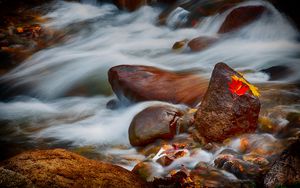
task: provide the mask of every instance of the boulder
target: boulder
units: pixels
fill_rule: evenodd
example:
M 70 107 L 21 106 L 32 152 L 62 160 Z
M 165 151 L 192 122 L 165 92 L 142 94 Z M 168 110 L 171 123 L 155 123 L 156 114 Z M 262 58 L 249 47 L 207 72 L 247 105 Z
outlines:
M 201 51 L 207 48 L 213 44 L 217 41 L 217 38 L 213 37 L 198 37 L 196 38 L 195 38 L 190 41 L 189 41 L 188 45 L 192 51 L 197 52 Z
M 260 109 L 260 102 L 257 96 L 257 88 L 250 84 L 238 73 L 222 62 L 215 65 L 208 88 L 208 89 L 204 97 L 198 110 L 195 114 L 195 126 L 200 134 L 205 138 L 207 142 L 221 142 L 226 139 L 240 134 L 254 132 L 257 127 L 258 117 Z
M 120 100 L 124 101 L 128 100 L 137 102 L 138 101 L 146 101 L 153 100 L 164 101 L 177 104 L 181 103 L 185 104 L 189 106 L 193 106 L 199 103 L 206 90 L 207 86 L 207 81 L 196 74 L 192 73 L 177 73 L 148 66 L 128 65 L 120 65 L 111 68 L 108 73 L 109 81 L 113 90 Z
M 158 139 L 170 139 L 175 136 L 178 129 L 179 119 L 183 116 L 183 112 L 174 107 L 166 105 L 159 106 L 155 106 L 149 107 L 137 114 L 133 119 L 130 125 L 129 130 L 129 138 L 131 145 L 136 146 L 144 146 L 148 144 L 153 142 Z
M 20 174 L 31 181 L 37 187 L 104 187 L 102 188 L 111 187 L 123 187 L 127 188 L 134 187 L 148 187 L 148 185 L 135 174 L 127 170 L 115 165 L 105 163 L 87 159 L 81 156 L 62 149 L 55 149 L 51 150 L 44 150 L 22 153 L 2 163 L 2 167 Z
M 298 141 L 297 141 L 290 146 L 283 152 L 279 158 L 274 164 L 271 169 L 266 175 L 264 181 L 264 187 L 269 188 L 285 186 L 291 186 L 298 187 L 300 184 L 300 152 L 299 154 L 300 148 L 300 142 L 298 138 Z
M 250 6 L 244 6 L 233 9 L 227 16 L 220 28 L 218 32 L 219 33 L 227 33 L 235 30 L 241 28 L 241 27 L 251 23 L 252 22 L 259 18 L 262 14 L 266 12 L 266 7 L 265 7 L 261 5 L 252 6 L 248 5 Z

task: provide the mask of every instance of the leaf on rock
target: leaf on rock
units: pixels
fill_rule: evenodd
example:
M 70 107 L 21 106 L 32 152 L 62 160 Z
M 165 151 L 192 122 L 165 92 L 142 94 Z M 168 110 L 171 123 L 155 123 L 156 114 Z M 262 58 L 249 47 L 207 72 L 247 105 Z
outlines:
M 232 80 L 229 84 L 228 82 L 229 87 L 229 91 L 230 89 L 231 93 L 236 94 L 239 96 L 244 95 L 249 89 L 253 95 L 257 97 L 260 95 L 258 91 L 258 88 L 246 81 L 244 78 L 234 75 L 230 78 L 232 78 Z

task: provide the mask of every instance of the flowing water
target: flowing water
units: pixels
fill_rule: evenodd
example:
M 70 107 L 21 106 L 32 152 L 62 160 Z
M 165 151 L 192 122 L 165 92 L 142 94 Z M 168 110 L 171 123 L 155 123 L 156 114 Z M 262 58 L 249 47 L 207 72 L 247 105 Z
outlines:
M 85 153 L 90 157 L 109 161 L 108 156 L 113 156 L 113 162 L 124 166 L 130 170 L 134 164 L 146 158 L 130 146 L 128 139 L 128 128 L 133 116 L 146 107 L 163 102 L 143 102 L 115 110 L 106 109 L 106 103 L 115 97 L 112 93 L 107 78 L 107 72 L 110 67 L 122 64 L 148 65 L 174 71 L 194 71 L 205 77 L 209 78 L 214 65 L 218 62 L 224 62 L 237 70 L 246 72 L 245 77 L 252 83 L 262 87 L 262 100 L 266 102 L 261 114 L 269 117 L 280 126 L 284 126 L 289 122 L 284 118 L 288 112 L 299 112 L 299 90 L 292 85 L 300 79 L 300 51 L 299 34 L 287 18 L 268 3 L 260 1 L 251 1 L 242 3 L 237 6 L 264 4 L 270 11 L 254 22 L 235 32 L 224 34 L 221 40 L 204 51 L 197 53 L 193 53 L 186 51 L 180 53 L 170 50 L 175 41 L 190 39 L 200 36 L 211 36 L 218 37 L 217 32 L 229 11 L 205 18 L 198 27 L 173 29 L 175 22 L 186 13 L 181 10 L 176 10 L 167 20 L 167 26 L 156 26 L 157 17 L 162 9 L 158 7 L 143 7 L 132 13 L 118 10 L 114 5 L 100 3 L 91 0 L 80 3 L 59 1 L 53 4 L 51 10 L 44 17 L 48 20 L 43 26 L 68 31 L 66 35 L 67 40 L 55 46 L 39 51 L 16 68 L 0 78 L 1 82 L 9 83 L 9 88 L 2 92 L 9 92 L 17 88 L 26 88 L 18 97 L 0 102 L 1 147 L 6 147 L 5 152 L 9 146 L 9 151 L 13 153 L 21 148 L 43 148 L 62 147 Z M 200 161 L 211 162 L 217 154 L 199 148 L 195 154 L 182 158 L 167 168 L 172 168 L 179 164 L 192 166 Z M 292 71 L 279 80 L 269 81 L 270 76 L 260 71 L 273 66 L 285 66 Z M 248 135 L 250 142 L 263 147 L 278 140 L 273 135 L 265 133 Z M 71 91 L 83 85 L 87 85 L 92 88 L 89 92 L 90 97 L 73 97 L 67 96 Z M 224 146 L 238 150 L 241 137 Z M 281 94 L 278 100 L 270 98 L 275 94 Z M 291 85 L 288 89 L 274 86 L 273 85 L 287 86 Z M 124 158 L 131 159 L 124 162 Z

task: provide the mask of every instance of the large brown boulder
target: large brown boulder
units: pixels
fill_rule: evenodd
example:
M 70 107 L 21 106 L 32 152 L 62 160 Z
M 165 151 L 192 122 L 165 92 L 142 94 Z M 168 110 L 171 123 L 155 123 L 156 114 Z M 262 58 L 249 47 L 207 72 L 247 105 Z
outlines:
M 188 45 L 192 51 L 197 52 L 201 51 L 209 47 L 214 44 L 217 40 L 217 38 L 213 37 L 198 37 L 196 38 L 195 38 L 190 41 L 189 41 Z
M 148 186 L 146 183 L 133 173 L 127 170 L 117 166 L 87 159 L 81 156 L 62 149 L 56 149 L 52 150 L 44 150 L 22 153 L 4 162 L 2 167 L 22 175 L 26 178 L 33 182 L 36 187 L 85 187 L 101 187 L 105 188 L 110 187 L 123 187 L 127 188 L 144 187 Z
M 170 139 L 174 137 L 177 132 L 180 128 L 180 124 L 182 121 L 181 117 L 183 116 L 183 111 L 169 105 L 160 105 L 158 106 L 152 106 L 147 108 L 136 115 L 133 119 L 130 125 L 129 130 L 129 138 L 131 145 L 136 146 L 143 146 L 153 142 L 158 139 Z
M 176 73 L 148 66 L 126 65 L 120 65 L 111 68 L 108 73 L 109 81 L 111 85 L 113 90 L 120 100 L 124 100 L 124 97 L 132 101 L 146 101 L 153 100 L 164 101 L 177 104 L 182 103 L 191 106 L 193 106 L 199 103 L 206 90 L 207 86 L 207 81 L 195 74 L 191 73 Z
M 300 140 L 298 140 L 298 141 L 294 143 L 281 154 L 280 158 L 276 161 L 275 162 L 271 169 L 267 174 L 264 180 L 264 185 L 266 188 L 270 188 L 284 186 L 290 186 L 294 185 L 294 187 L 296 187 L 300 186 Z
M 212 74 L 208 89 L 198 110 L 195 115 L 195 125 L 201 135 L 208 141 L 220 142 L 228 138 L 239 134 L 252 132 L 256 130 L 257 126 L 258 117 L 260 109 L 260 102 L 257 96 L 253 95 L 254 90 L 253 88 L 245 90 L 245 93 L 239 93 L 242 91 L 233 89 L 241 89 L 242 86 L 246 88 L 249 86 L 244 83 L 240 83 L 241 85 L 237 88 L 230 88 L 229 84 L 233 83 L 233 76 L 243 80 L 248 83 L 241 75 L 223 63 L 217 63 Z M 232 93 L 231 89 L 236 92 Z
M 266 12 L 267 8 L 261 5 L 257 5 L 255 6 L 244 6 L 233 9 L 227 16 L 220 28 L 218 32 L 221 33 L 225 33 L 233 31 L 240 28 L 241 27 L 251 23 L 252 22 L 259 18 L 262 14 Z

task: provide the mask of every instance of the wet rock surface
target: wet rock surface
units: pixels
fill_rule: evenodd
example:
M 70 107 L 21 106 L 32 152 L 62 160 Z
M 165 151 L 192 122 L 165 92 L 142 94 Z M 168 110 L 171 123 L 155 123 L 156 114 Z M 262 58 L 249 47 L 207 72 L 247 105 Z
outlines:
M 20 174 L 10 170 L 5 169 L 0 167 L 0 187 L 5 188 L 22 187 L 27 188 L 34 187 L 34 186 L 30 180 L 24 176 Z
M 208 89 L 198 110 L 195 115 L 195 125 L 199 132 L 208 142 L 212 141 L 219 142 L 236 135 L 244 133 L 254 132 L 257 127 L 258 116 L 260 109 L 260 100 L 249 91 L 240 96 L 230 91 L 228 85 L 231 81 L 233 75 L 242 78 L 242 76 L 223 63 L 217 63 L 212 74 Z
M 197 52 L 201 51 L 209 47 L 214 44 L 217 40 L 217 38 L 209 37 L 198 37 L 196 38 L 195 38 L 190 41 L 189 41 L 188 45 L 192 51 Z
M 233 31 L 238 29 L 245 25 L 249 24 L 259 18 L 262 14 L 266 12 L 266 8 L 263 6 L 241 6 L 243 7 L 239 7 L 232 10 L 226 18 L 220 28 L 218 32 L 221 33 L 225 33 Z
M 175 26 L 178 27 L 194 27 L 200 24 L 203 18 L 222 12 L 235 5 L 239 2 L 241 2 L 241 0 L 235 0 L 207 1 L 189 0 L 187 1 L 177 1 L 172 4 L 169 6 L 159 15 L 158 20 L 158 24 L 163 25 L 167 23 L 167 21 L 174 11 L 178 10 L 179 9 L 186 11 L 188 14 L 186 19 L 182 20 Z
M 268 188 L 279 186 L 294 186 L 296 187 L 300 185 L 300 152 L 299 154 L 300 148 L 300 142 L 298 138 L 298 141 L 297 141 L 287 148 L 280 156 L 278 160 L 276 160 L 270 171 L 266 174 L 266 176 L 264 180 L 264 186 Z
M 207 81 L 195 74 L 191 73 L 176 73 L 149 66 L 125 65 L 119 65 L 111 68 L 108 73 L 109 81 L 115 94 L 116 94 L 121 101 L 142 101 L 155 100 L 164 101 L 177 104 L 182 103 L 187 105 L 192 106 L 196 105 L 201 99 L 203 95 L 206 90 L 207 85 Z
M 170 106 L 166 105 L 164 106 L 155 106 L 149 107 L 137 114 L 133 119 L 130 125 L 129 130 L 129 138 L 131 145 L 136 146 L 143 146 L 153 142 L 157 139 L 170 139 L 174 137 L 178 133 L 180 128 L 179 125 L 179 119 L 183 116 L 183 112 L 177 108 Z
M 56 149 L 52 150 L 44 150 L 22 153 L 2 163 L 2 168 L 13 171 L 23 176 L 33 182 L 35 186 L 40 187 L 80 187 L 84 186 L 89 187 L 137 187 L 148 187 L 147 183 L 146 183 L 137 176 L 129 171 L 117 166 L 92 160 L 87 159 L 81 156 L 62 149 Z

